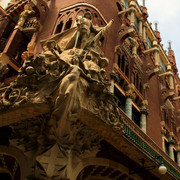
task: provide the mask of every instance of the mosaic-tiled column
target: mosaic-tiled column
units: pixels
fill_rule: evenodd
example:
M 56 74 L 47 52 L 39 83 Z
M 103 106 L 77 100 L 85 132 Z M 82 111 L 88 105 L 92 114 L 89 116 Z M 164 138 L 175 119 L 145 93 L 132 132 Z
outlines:
M 168 72 L 169 72 L 169 76 L 168 74 L 169 78 L 170 89 L 174 89 L 174 75 L 172 71 L 172 68 L 170 63 L 168 63 L 166 67 Z
M 140 122 L 140 127 L 143 132 L 146 133 L 147 129 L 147 120 L 148 110 L 146 109 L 141 109 Z
M 136 0 L 131 0 L 129 6 L 131 8 L 130 15 L 130 25 L 133 26 L 134 26 L 135 20 L 136 6 Z
M 143 37 L 143 18 L 141 18 L 143 17 L 139 18 L 139 36 L 142 37 Z
M 133 84 L 128 84 L 130 85 L 126 86 L 126 97 L 125 108 L 125 112 L 127 116 L 131 119 L 132 119 L 132 101 L 135 97 L 135 95 L 134 88 L 135 88 Z
M 111 82 L 110 88 L 110 92 L 114 94 L 114 86 L 118 79 L 118 74 L 113 72 L 110 74 L 111 79 L 110 83 Z
M 174 153 L 174 147 L 175 141 L 173 139 L 173 133 L 170 133 L 169 142 L 169 154 L 170 158 L 174 161 L 175 160 Z
M 146 41 L 146 28 L 147 26 L 144 22 L 143 27 L 143 39 L 145 43 Z
M 177 152 L 177 163 L 180 167 L 180 141 L 178 141 Z

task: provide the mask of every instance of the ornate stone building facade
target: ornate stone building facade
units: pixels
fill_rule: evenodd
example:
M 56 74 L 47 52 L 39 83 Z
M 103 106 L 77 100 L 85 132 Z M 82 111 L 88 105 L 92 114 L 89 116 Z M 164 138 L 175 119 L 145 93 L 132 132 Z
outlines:
M 169 180 L 180 179 L 180 82 L 174 54 L 170 43 L 168 53 L 163 49 L 160 33 L 157 29 L 153 30 L 151 24 L 147 21 L 148 13 L 145 5 L 141 6 L 134 0 L 46 0 L 12 0 L 6 9 L 0 8 L 0 179 L 27 180 L 126 180 L 157 179 Z

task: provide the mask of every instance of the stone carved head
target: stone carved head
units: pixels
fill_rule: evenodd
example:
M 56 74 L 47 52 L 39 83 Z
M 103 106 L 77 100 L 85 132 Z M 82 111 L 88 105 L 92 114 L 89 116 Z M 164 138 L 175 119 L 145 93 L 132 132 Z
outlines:
M 24 7 L 24 10 L 31 10 L 29 11 L 33 10 L 30 4 L 26 4 Z
M 84 17 L 90 20 L 92 20 L 92 16 L 90 12 L 86 12 L 84 15 Z

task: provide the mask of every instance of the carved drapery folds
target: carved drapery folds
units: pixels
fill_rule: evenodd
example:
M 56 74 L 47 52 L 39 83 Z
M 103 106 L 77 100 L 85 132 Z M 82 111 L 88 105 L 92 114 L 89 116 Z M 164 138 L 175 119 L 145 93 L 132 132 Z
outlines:
M 97 153 L 101 139 L 98 135 L 81 121 L 80 117 L 81 111 L 85 110 L 90 112 L 96 116 L 104 123 L 111 126 L 117 131 L 122 132 L 122 118 L 111 94 L 108 89 L 110 82 L 107 78 L 105 68 L 108 64 L 108 59 L 102 54 L 97 45 L 99 40 L 109 28 L 113 21 L 111 21 L 103 28 L 96 31 L 93 30 L 89 13 L 88 16 L 84 16 L 81 20 L 90 22 L 85 24 L 88 34 L 85 38 L 85 42 L 80 33 L 86 33 L 83 29 L 75 27 L 42 42 L 43 52 L 39 54 L 34 58 L 31 56 L 25 56 L 25 61 L 19 72 L 18 77 L 2 95 L 0 100 L 0 109 L 6 111 L 13 109 L 20 109 L 24 107 L 46 104 L 49 106 L 49 112 L 41 112 L 41 115 L 27 119 L 25 115 L 32 112 L 24 112 L 23 116 L 19 122 L 15 123 L 11 122 L 11 126 L 13 133 L 11 144 L 21 149 L 29 158 L 34 160 L 31 166 L 36 168 L 31 171 L 35 173 L 28 176 L 32 178 L 45 179 L 52 178 L 57 179 L 64 178 L 68 178 L 68 173 L 67 169 L 71 169 L 73 165 L 78 163 L 78 160 Z M 57 161 L 49 160 L 46 155 L 48 154 L 49 158 L 55 157 Z M 54 168 L 49 169 L 49 165 Z M 6 117 L 2 120 L 6 121 Z

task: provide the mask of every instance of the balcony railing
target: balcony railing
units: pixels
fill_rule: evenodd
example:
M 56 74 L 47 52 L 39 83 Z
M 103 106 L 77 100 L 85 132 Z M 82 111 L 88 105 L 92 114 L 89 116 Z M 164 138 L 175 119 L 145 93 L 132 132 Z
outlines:
M 140 128 L 132 121 L 128 118 L 122 110 L 120 110 L 120 112 L 123 116 L 123 129 L 126 137 L 127 137 L 135 144 L 139 147 L 147 154 L 154 159 L 159 155 L 163 157 L 164 161 L 164 165 L 167 167 L 168 171 L 178 179 L 180 179 L 180 173 L 178 169 L 179 167 L 175 162 L 158 147 L 152 139 L 142 132 Z M 158 163 L 161 163 L 160 160 L 156 159 Z

